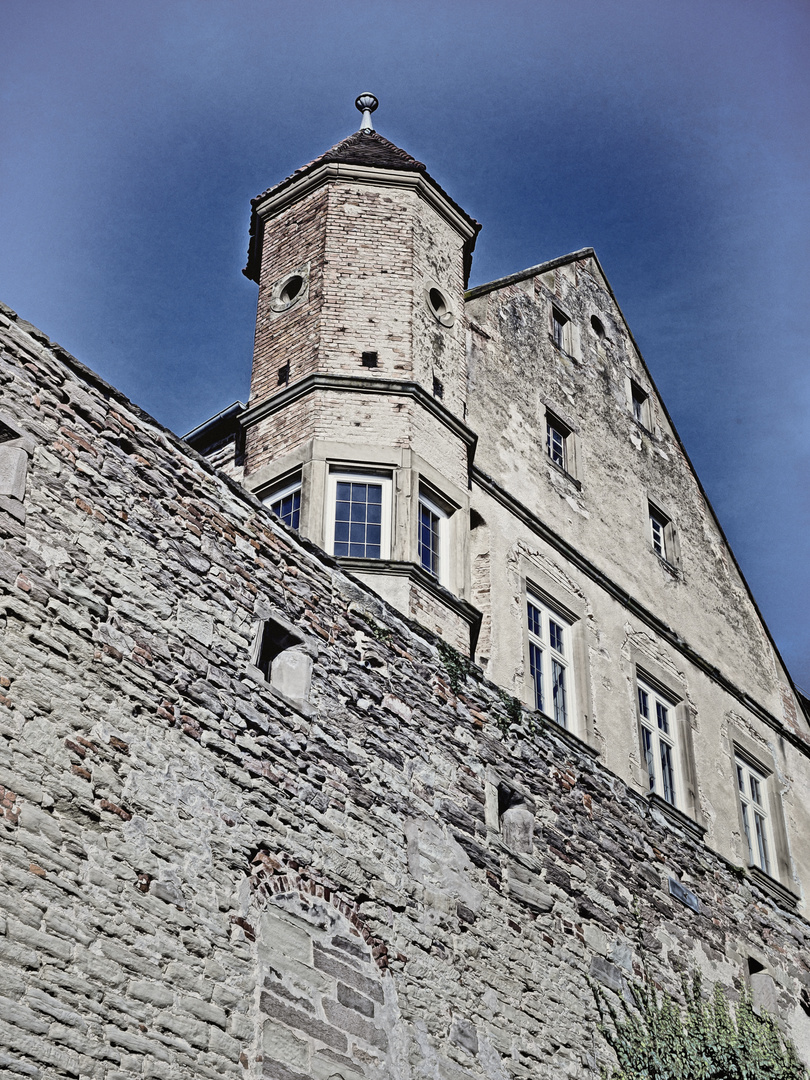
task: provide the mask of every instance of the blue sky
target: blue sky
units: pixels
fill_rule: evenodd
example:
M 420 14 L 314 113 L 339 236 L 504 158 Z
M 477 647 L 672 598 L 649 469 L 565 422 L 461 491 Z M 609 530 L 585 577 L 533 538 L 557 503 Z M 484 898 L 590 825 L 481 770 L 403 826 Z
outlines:
M 810 518 L 810 311 L 810 5 L 804 0 L 537 0 L 529 2 L 296 0 L 2 0 L 4 54 L 0 77 L 0 298 L 179 433 L 248 393 L 256 288 L 243 277 L 250 198 L 358 127 L 353 97 L 368 88 L 380 98 L 377 129 L 419 159 L 462 206 L 483 223 L 470 282 L 475 285 L 588 245 L 595 248 L 787 665 L 810 692 L 810 568 L 806 540 Z

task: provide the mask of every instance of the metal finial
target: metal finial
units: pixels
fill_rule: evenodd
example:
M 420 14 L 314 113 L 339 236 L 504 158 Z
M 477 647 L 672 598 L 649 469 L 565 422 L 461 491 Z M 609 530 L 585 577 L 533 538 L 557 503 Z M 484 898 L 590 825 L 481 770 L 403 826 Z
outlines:
M 356 98 L 355 105 L 358 110 L 362 112 L 362 120 L 360 130 L 374 131 L 371 115 L 377 108 L 379 103 L 377 98 L 373 94 L 365 92 L 361 94 Z

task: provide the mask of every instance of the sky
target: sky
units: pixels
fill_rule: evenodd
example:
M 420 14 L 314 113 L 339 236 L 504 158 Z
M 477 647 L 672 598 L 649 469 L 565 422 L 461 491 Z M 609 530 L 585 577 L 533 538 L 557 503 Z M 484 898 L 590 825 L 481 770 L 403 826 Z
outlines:
M 251 198 L 358 128 L 354 96 L 368 89 L 380 99 L 376 129 L 426 164 L 432 176 L 484 226 L 474 255 L 472 286 L 587 246 L 594 247 L 787 666 L 800 686 L 810 693 L 810 568 L 806 540 L 810 523 L 810 2 L 803 0 L 376 0 L 0 0 L 4 46 L 0 71 L 0 298 L 180 435 L 248 392 L 257 287 L 243 276 Z

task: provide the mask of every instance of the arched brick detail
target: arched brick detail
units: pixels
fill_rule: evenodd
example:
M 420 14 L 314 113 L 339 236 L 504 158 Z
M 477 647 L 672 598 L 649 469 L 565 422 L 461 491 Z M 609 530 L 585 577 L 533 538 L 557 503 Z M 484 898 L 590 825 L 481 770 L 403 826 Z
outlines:
M 359 911 L 357 903 L 323 879 L 314 874 L 283 853 L 274 854 L 261 848 L 252 860 L 250 878 L 251 892 L 255 902 L 262 908 L 275 896 L 297 892 L 304 896 L 311 896 L 326 902 L 347 919 L 353 933 L 357 934 L 370 948 L 375 963 L 383 975 L 387 973 L 389 960 L 386 944 L 369 930 Z

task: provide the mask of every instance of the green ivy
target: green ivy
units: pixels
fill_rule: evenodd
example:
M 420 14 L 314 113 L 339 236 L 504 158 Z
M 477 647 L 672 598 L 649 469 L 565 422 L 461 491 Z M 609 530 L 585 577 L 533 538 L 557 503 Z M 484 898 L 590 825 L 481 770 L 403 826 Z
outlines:
M 453 693 L 458 694 L 471 669 L 470 661 L 450 645 L 439 638 L 437 645 L 441 659 L 447 673 L 449 684 Z
M 503 734 L 507 734 L 513 726 L 517 726 L 521 722 L 522 716 L 522 705 L 519 699 L 502 689 L 498 689 L 498 693 L 504 707 L 505 715 L 503 718 L 499 718 L 498 725 Z
M 618 1066 L 610 1071 L 602 1069 L 602 1080 L 807 1080 L 808 1076 L 793 1047 L 768 1014 L 755 1014 L 749 991 L 745 989 L 733 1012 L 721 987 L 715 984 L 708 998 L 704 998 L 700 975 L 695 973 L 690 983 L 684 976 L 683 987 L 684 1006 L 680 1006 L 667 992 L 656 991 L 646 973 L 643 982 L 630 984 L 631 1002 L 621 996 L 618 1009 L 596 983 L 590 982 L 600 1013 L 599 1030 L 616 1055 Z

